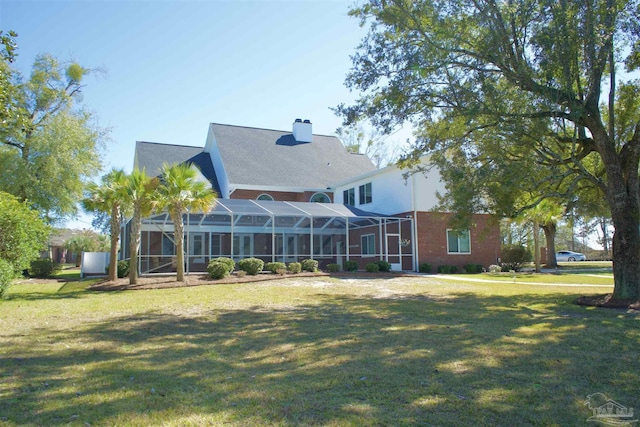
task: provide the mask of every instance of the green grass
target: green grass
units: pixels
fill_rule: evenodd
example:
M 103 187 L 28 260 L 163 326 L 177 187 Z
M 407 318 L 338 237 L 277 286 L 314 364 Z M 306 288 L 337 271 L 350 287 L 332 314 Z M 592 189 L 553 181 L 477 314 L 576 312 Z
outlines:
M 285 426 L 312 425 L 344 426 L 395 425 L 584 425 L 591 412 L 583 405 L 587 395 L 600 392 L 628 407 L 640 408 L 638 358 L 640 317 L 634 312 L 581 307 L 572 304 L 580 294 L 609 292 L 612 288 L 559 288 L 526 284 L 448 280 L 433 276 L 416 278 L 366 279 L 305 278 L 239 285 L 220 285 L 173 289 L 101 293 L 50 285 L 13 285 L 8 300 L 0 302 L 0 426 L 72 425 L 177 426 L 217 425 L 234 426 L 262 425 Z
M 613 286 L 613 275 L 610 273 L 602 273 L 598 272 L 581 274 L 569 273 L 545 273 L 539 274 L 518 272 L 514 274 L 510 273 L 499 273 L 495 274 L 489 273 L 475 274 L 471 275 L 465 274 L 448 275 L 443 278 L 452 277 L 470 281 L 491 281 L 496 282 L 529 283 L 556 284 L 560 287 L 562 284 L 581 285 L 594 285 Z
M 69 264 L 64 264 L 62 269 L 54 274 L 54 277 L 58 279 L 75 280 L 81 280 L 81 271 L 79 267 L 75 267 L 75 265 Z

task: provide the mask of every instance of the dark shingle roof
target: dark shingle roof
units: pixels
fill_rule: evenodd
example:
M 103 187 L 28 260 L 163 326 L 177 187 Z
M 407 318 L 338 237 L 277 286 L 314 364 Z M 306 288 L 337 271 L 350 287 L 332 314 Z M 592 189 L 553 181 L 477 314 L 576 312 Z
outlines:
M 246 185 L 277 186 L 316 189 L 324 187 L 376 169 L 370 159 L 363 155 L 349 153 L 338 138 L 331 136 L 313 135 L 311 143 L 297 142 L 290 132 L 211 123 L 211 128 L 216 140 L 231 185 Z
M 202 148 L 198 147 L 164 144 L 138 141 L 136 144 L 135 165 L 138 169 L 145 169 L 147 174 L 151 176 L 159 176 L 164 163 L 173 164 L 186 162 L 197 166 L 200 171 L 212 184 L 213 189 L 219 194 L 220 190 L 217 178 L 209 154 L 204 152 Z

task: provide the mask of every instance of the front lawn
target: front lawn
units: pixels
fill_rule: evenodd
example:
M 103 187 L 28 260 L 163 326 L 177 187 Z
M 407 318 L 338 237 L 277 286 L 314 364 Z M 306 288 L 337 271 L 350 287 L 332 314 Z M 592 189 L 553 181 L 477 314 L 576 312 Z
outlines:
M 640 345 L 640 316 L 634 311 L 587 308 L 573 303 L 582 294 L 611 292 L 611 286 L 582 288 L 450 280 L 429 276 L 376 279 L 314 277 L 285 279 L 266 282 L 118 292 L 92 292 L 77 284 L 62 289 L 60 284 L 25 284 L 12 286 L 8 300 L 0 301 L 0 426 L 47 425 L 163 425 L 288 426 L 307 425 L 352 426 L 383 425 L 584 425 L 592 413 L 584 403 L 588 395 L 599 392 L 629 408 L 640 408 L 638 357 Z

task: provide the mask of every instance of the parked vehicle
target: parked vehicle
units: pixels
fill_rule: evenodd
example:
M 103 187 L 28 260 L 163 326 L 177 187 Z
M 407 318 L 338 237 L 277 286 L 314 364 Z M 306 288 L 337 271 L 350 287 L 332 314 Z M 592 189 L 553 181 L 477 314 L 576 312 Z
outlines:
M 556 261 L 561 262 L 586 261 L 586 256 L 582 253 L 575 252 L 566 250 L 556 252 Z

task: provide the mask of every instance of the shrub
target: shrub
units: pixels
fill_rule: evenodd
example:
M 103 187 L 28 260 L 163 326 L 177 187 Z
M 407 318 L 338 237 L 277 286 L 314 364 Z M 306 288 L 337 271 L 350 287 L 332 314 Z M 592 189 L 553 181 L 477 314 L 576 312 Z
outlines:
M 0 258 L 0 299 L 4 298 L 6 295 L 10 285 L 15 276 L 15 273 L 13 269 L 13 265 L 10 262 Z
M 231 258 L 223 257 L 219 257 L 211 260 L 210 262 L 219 262 L 224 264 L 227 268 L 228 273 L 230 273 L 234 271 L 235 267 L 235 263 Z
M 297 274 L 301 272 L 302 270 L 302 268 L 301 263 L 296 262 L 292 262 L 288 264 L 288 270 L 290 273 Z
M 465 264 L 463 268 L 466 273 L 470 274 L 474 274 L 481 273 L 483 270 L 483 266 L 478 264 Z
M 39 259 L 31 261 L 29 270 L 29 274 L 31 277 L 42 278 L 47 278 L 51 277 L 54 273 L 61 270 L 61 265 L 58 263 L 50 259 Z
M 280 270 L 284 270 L 286 273 L 286 264 L 283 262 L 269 262 L 265 264 L 264 269 L 264 270 L 269 271 L 275 274 L 276 273 Z
M 489 266 L 489 272 L 493 274 L 496 274 L 502 271 L 502 267 L 494 264 Z
M 128 260 L 119 260 L 117 264 L 117 277 L 120 278 L 128 277 L 130 264 Z M 108 271 L 108 266 L 107 269 Z
M 445 265 L 439 265 L 437 269 L 438 273 L 443 274 L 453 274 L 457 272 L 457 266 Z
M 509 271 L 511 270 L 518 271 L 522 268 L 524 264 L 531 262 L 532 258 L 531 252 L 522 245 L 507 245 L 502 248 L 502 271 Z
M 207 268 L 209 275 L 212 279 L 217 280 L 227 277 L 230 273 L 228 269 L 228 265 L 223 262 L 211 260 L 208 265 Z
M 374 273 L 376 273 L 380 271 L 379 267 L 377 263 L 373 262 L 374 263 L 368 263 L 365 268 L 367 272 Z
M 422 273 L 428 273 L 430 274 L 432 270 L 432 268 L 431 264 L 427 263 L 420 263 L 419 267 L 419 271 Z
M 378 261 L 375 263 L 378 265 L 380 273 L 381 272 L 390 272 L 391 270 L 391 265 L 389 262 L 382 260 Z
M 357 271 L 358 269 L 358 263 L 355 261 L 349 260 L 344 263 L 344 270 L 347 271 Z
M 287 274 L 287 269 L 285 268 L 280 268 L 282 269 L 277 269 L 275 272 L 275 274 L 277 274 L 281 276 L 283 276 Z
M 264 261 L 260 259 L 256 258 L 247 258 L 239 261 L 238 264 L 239 269 L 243 271 L 250 275 L 256 275 L 263 270 L 264 265 Z
M 242 270 L 238 270 L 240 271 L 236 271 L 236 273 L 235 273 L 237 277 L 241 278 L 246 276 L 247 272 Z
M 310 272 L 314 272 L 318 271 L 318 260 L 306 259 L 301 262 L 302 270 Z
M 50 234 L 50 229 L 43 221 L 37 211 L 29 208 L 26 203 L 19 202 L 17 198 L 7 193 L 0 191 L 0 258 L 8 262 L 12 265 L 15 272 L 23 271 L 29 268 L 31 260 L 39 258 L 41 250 L 46 249 Z
M 327 271 L 330 272 L 334 273 L 335 272 L 339 272 L 340 270 L 340 266 L 337 264 L 332 263 L 327 265 Z

